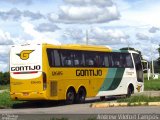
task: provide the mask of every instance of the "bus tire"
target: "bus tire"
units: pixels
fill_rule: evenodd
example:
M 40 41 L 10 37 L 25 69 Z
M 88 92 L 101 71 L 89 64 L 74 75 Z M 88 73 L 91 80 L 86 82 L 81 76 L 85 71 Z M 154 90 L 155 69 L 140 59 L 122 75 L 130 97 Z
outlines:
M 85 101 L 86 95 L 86 91 L 84 87 L 80 87 L 76 96 L 76 103 L 84 103 Z
M 105 99 L 105 96 L 100 96 L 100 100 L 103 101 L 105 101 L 106 97 Z
M 131 84 L 128 86 L 127 93 L 126 97 L 130 97 L 134 90 L 133 85 Z
M 68 105 L 69 104 L 73 104 L 75 102 L 75 98 L 76 92 L 75 94 L 75 89 L 71 87 L 71 88 L 68 89 L 66 95 L 66 102 L 64 102 Z

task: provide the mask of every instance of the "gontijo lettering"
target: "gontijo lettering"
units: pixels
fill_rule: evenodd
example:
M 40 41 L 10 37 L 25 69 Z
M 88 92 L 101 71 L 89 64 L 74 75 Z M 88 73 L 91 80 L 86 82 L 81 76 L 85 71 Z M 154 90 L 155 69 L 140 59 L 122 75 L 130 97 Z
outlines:
M 102 76 L 102 70 L 100 69 L 95 70 L 91 69 L 86 70 L 88 69 L 77 69 L 76 72 L 76 76 Z
M 36 65 L 32 66 L 21 66 L 11 67 L 11 71 L 22 71 L 35 70 L 40 70 L 41 68 L 41 66 L 39 65 Z

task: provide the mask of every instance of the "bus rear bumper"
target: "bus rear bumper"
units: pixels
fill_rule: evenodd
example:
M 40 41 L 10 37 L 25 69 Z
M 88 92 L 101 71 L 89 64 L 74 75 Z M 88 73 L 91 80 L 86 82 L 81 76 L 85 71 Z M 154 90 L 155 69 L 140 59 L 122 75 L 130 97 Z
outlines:
M 14 100 L 47 100 L 46 93 L 45 91 L 41 92 L 10 92 L 11 99 Z

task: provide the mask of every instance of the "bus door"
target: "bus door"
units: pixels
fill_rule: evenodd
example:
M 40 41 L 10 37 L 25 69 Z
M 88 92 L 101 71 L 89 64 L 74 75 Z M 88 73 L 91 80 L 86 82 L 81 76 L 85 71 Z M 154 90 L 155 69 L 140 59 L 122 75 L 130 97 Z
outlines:
M 138 83 L 139 82 L 143 82 L 143 70 L 140 57 L 139 54 L 134 54 L 133 52 L 133 57 L 135 65 L 136 72 L 137 78 Z

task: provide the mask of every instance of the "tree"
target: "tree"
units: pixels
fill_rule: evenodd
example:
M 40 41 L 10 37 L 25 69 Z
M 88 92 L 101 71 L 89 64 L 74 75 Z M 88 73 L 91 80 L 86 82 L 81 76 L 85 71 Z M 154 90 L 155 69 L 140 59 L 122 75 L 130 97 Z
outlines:
M 121 50 L 132 50 L 137 51 L 133 48 L 129 47 L 125 47 L 120 49 Z
M 0 83 L 1 85 L 5 85 L 10 83 L 10 77 L 9 72 L 3 72 L 5 73 L 1 72 L 0 73 Z
M 3 74 L 4 73 L 0 72 L 0 84 L 2 84 L 3 78 Z
M 3 78 L 4 84 L 9 84 L 10 82 L 10 76 L 9 72 L 6 72 L 3 74 Z
M 159 48 L 157 49 L 159 53 L 159 58 L 157 60 L 159 66 L 160 64 L 160 45 L 159 43 Z

